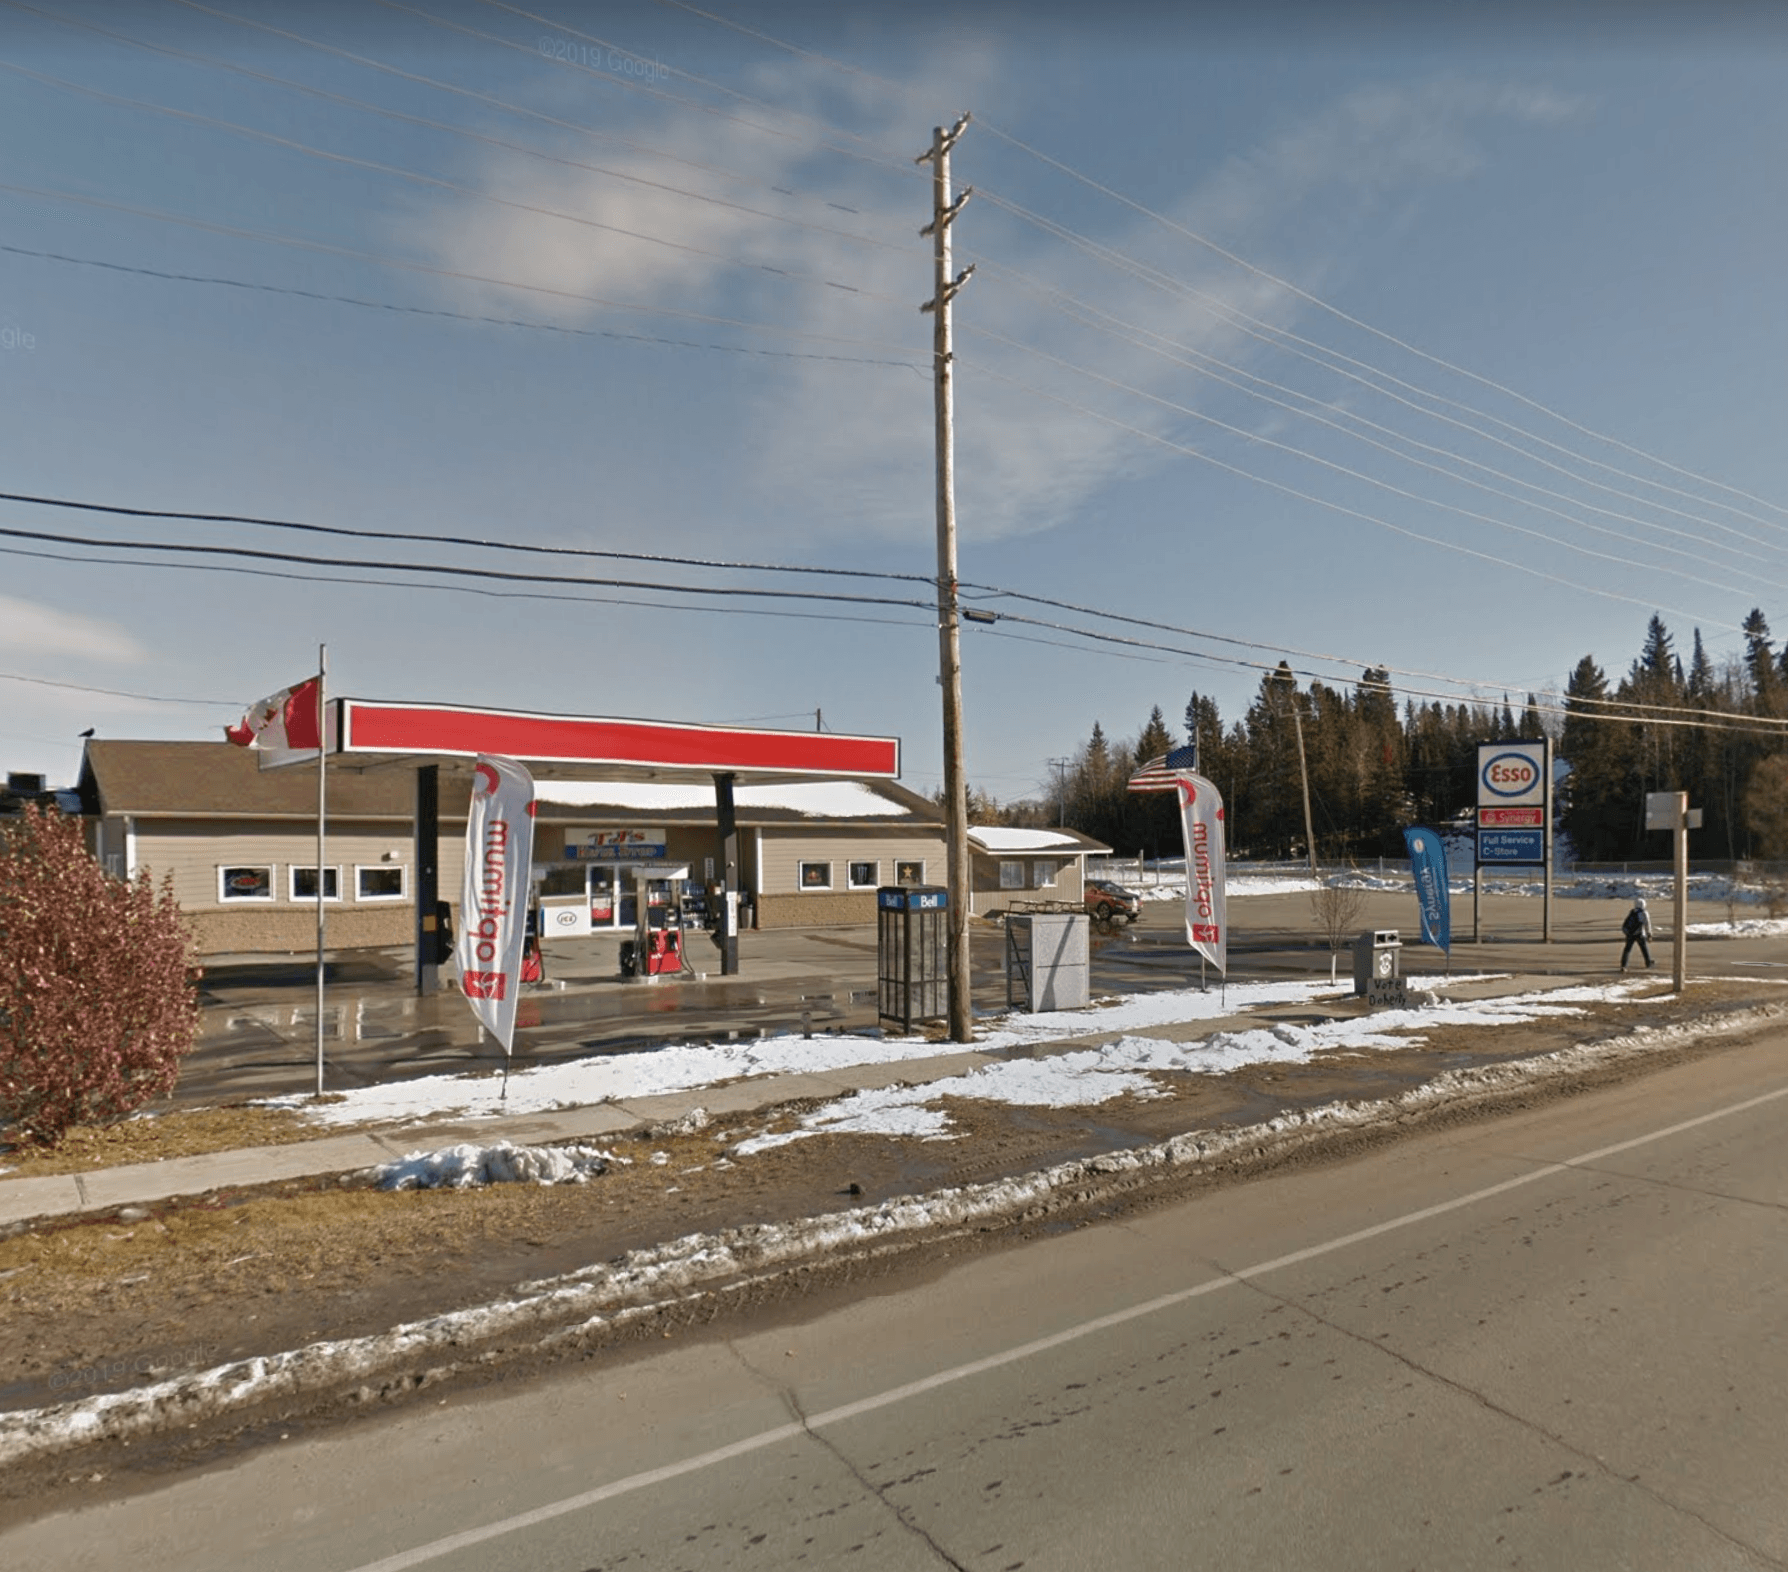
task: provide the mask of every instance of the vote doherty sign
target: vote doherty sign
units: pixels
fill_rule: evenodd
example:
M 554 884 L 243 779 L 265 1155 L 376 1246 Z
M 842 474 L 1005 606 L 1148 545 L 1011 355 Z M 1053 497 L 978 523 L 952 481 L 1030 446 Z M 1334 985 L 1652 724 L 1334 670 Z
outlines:
M 1546 829 L 1550 806 L 1549 747 L 1543 739 L 1480 744 L 1478 750 L 1477 862 L 1520 865 L 1543 864 L 1546 860 Z

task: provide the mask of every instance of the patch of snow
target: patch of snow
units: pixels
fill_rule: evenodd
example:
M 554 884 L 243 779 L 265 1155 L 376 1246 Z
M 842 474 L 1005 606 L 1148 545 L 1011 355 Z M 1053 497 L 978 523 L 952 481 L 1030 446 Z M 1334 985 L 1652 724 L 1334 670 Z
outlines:
M 1747 918 L 1725 923 L 1692 923 L 1685 926 L 1688 936 L 1705 938 L 1758 937 L 1788 937 L 1788 919 L 1758 918 Z
M 493 1183 L 522 1182 L 541 1184 L 584 1183 L 590 1176 L 603 1174 L 616 1159 L 609 1153 L 586 1147 L 530 1147 L 501 1142 L 487 1147 L 466 1143 L 430 1152 L 418 1151 L 370 1171 L 379 1189 L 396 1190 L 479 1187 Z
M 1078 850 L 1083 849 L 1083 843 L 1073 836 L 1046 829 L 992 826 L 986 827 L 970 826 L 968 835 L 988 851 L 1015 851 L 1063 848 Z

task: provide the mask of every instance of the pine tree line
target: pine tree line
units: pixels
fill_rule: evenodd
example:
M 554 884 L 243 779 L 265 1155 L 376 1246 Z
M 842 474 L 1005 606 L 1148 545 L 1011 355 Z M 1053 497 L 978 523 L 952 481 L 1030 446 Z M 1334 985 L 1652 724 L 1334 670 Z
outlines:
M 1524 706 L 1406 700 L 1400 711 L 1388 671 L 1369 667 L 1348 690 L 1317 681 L 1302 689 L 1286 662 L 1264 676 L 1246 715 L 1226 725 L 1214 700 L 1194 691 L 1184 709 L 1184 739 L 1198 744 L 1201 771 L 1225 796 L 1232 855 L 1271 859 L 1307 856 L 1300 740 L 1318 856 L 1325 863 L 1404 854 L 1403 828 L 1466 819 L 1475 805 L 1478 744 L 1550 735 L 1568 770 L 1560 789 L 1561 822 L 1580 860 L 1633 860 L 1668 855 L 1662 837 L 1644 830 L 1643 801 L 1649 791 L 1686 791 L 1705 819 L 1691 835 L 1690 855 L 1699 858 L 1788 858 L 1788 729 L 1771 731 L 1765 723 L 1788 721 L 1788 648 L 1777 654 L 1761 609 L 1744 621 L 1745 653 L 1715 667 L 1696 629 L 1686 670 L 1660 617 L 1652 617 L 1641 652 L 1615 686 L 1590 655 L 1578 662 L 1560 703 L 1528 694 Z M 1136 766 L 1181 744 L 1157 705 L 1133 740 L 1112 741 L 1099 723 L 1056 780 L 1053 797 L 1003 806 L 973 793 L 972 821 L 1067 825 L 1110 845 L 1122 855 L 1175 856 L 1182 846 L 1172 794 L 1130 794 L 1125 788 Z

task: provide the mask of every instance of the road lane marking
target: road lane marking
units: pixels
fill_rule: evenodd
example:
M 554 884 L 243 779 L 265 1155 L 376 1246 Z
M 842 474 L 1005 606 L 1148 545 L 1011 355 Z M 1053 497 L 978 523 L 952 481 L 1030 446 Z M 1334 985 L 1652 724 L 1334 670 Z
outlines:
M 809 1416 L 805 1424 L 782 1424 L 717 1448 L 359 1566 L 351 1572 L 401 1572 L 464 1549 L 648 1488 L 925 1394 L 1258 1277 L 1294 1266 L 1471 1206 L 1522 1187 L 1786 1098 L 1786 1086 L 1641 1135 L 1541 1166 L 1523 1174 L 1445 1201 L 1315 1244 L 1089 1320 L 1066 1329 Z

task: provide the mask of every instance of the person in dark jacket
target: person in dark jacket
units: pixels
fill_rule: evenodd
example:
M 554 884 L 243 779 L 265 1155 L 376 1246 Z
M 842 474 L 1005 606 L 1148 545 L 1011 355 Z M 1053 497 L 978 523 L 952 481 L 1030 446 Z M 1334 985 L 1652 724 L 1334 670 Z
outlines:
M 1622 972 L 1626 971 L 1632 950 L 1636 944 L 1642 953 L 1646 967 L 1651 968 L 1654 964 L 1649 945 L 1652 929 L 1645 900 L 1639 896 L 1624 919 L 1622 929 L 1625 939 L 1620 966 Z

